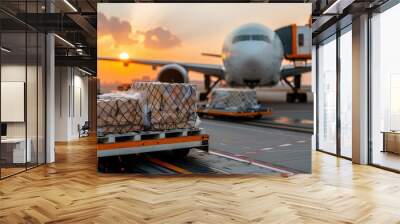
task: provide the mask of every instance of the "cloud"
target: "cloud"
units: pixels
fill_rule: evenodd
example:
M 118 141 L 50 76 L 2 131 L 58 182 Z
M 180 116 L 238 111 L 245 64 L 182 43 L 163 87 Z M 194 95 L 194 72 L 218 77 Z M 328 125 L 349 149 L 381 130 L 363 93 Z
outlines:
M 98 13 L 98 23 L 97 27 L 99 35 L 111 35 L 116 45 L 129 45 L 136 44 L 140 42 L 143 43 L 144 47 L 154 49 L 163 49 L 170 48 L 181 45 L 181 40 L 177 36 L 167 29 L 161 27 L 157 27 L 146 31 L 146 30 L 143 31 L 139 30 L 133 33 L 131 24 L 127 21 L 121 20 L 116 17 L 107 18 L 103 13 Z
M 99 13 L 98 16 L 98 33 L 101 35 L 111 35 L 115 41 L 115 43 L 119 45 L 120 44 L 124 45 L 135 44 L 138 42 L 136 39 L 132 38 L 132 28 L 129 22 L 121 20 L 120 19 L 116 17 L 111 17 L 109 20 L 103 13 Z
M 142 32 L 138 31 L 139 34 L 144 35 L 144 38 L 143 43 L 145 47 L 155 49 L 163 49 L 175 47 L 180 45 L 181 44 L 181 40 L 174 34 L 170 31 L 164 28 L 160 27 L 157 27 L 144 32 Z

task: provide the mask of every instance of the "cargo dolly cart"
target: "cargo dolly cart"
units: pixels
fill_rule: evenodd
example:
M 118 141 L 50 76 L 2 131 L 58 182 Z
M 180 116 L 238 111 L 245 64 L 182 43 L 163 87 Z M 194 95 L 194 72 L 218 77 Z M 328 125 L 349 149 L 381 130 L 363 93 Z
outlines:
M 106 171 L 107 164 L 107 158 L 128 155 L 152 152 L 167 151 L 172 151 L 173 155 L 177 157 L 184 157 L 189 153 L 190 149 L 194 148 L 206 151 L 208 152 L 209 146 L 209 135 L 204 133 L 203 129 L 197 128 L 192 128 L 188 129 L 178 129 L 162 131 L 153 131 L 135 132 L 120 134 L 110 134 L 101 136 L 101 133 L 97 138 L 98 143 L 97 146 L 98 170 L 102 172 Z
M 197 113 L 201 116 L 226 117 L 224 118 L 238 118 L 257 119 L 261 118 L 264 116 L 271 116 L 272 114 L 272 109 L 270 108 L 261 108 L 257 110 L 237 111 L 231 111 L 220 109 L 208 108 L 204 105 L 200 105 L 197 110 Z

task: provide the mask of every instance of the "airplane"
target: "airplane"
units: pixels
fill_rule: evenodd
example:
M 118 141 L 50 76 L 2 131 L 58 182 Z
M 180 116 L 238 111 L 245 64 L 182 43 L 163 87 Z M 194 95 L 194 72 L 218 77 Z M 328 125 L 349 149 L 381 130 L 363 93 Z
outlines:
M 130 63 L 148 65 L 154 68 L 161 67 L 157 77 L 157 81 L 166 82 L 185 83 L 189 82 L 188 71 L 193 71 L 205 74 L 205 82 L 206 92 L 200 94 L 200 100 L 204 100 L 211 91 L 221 80 L 225 80 L 229 86 L 247 86 L 251 88 L 259 86 L 275 86 L 281 79 L 292 88 L 293 93 L 288 93 L 287 98 L 287 102 L 307 102 L 307 94 L 297 92 L 300 88 L 302 74 L 311 71 L 311 66 L 307 61 L 311 56 L 311 32 L 309 26 L 304 26 L 306 29 L 297 28 L 295 24 L 273 31 L 264 25 L 256 23 L 248 23 L 237 28 L 228 35 L 224 41 L 221 54 L 205 53 L 201 55 L 212 57 L 218 57 L 222 59 L 222 65 L 212 64 L 203 64 L 182 62 L 161 60 L 154 60 L 130 58 L 126 55 L 120 58 L 106 57 L 98 57 L 99 60 L 123 62 L 126 66 Z M 281 65 L 284 58 L 293 62 L 300 60 L 305 62 L 299 66 L 295 63 L 287 65 Z M 211 86 L 211 77 L 215 77 L 218 79 Z M 298 49 L 302 47 L 306 49 L 303 53 Z M 294 77 L 292 82 L 288 81 L 288 77 Z M 309 46 L 305 44 L 309 42 Z

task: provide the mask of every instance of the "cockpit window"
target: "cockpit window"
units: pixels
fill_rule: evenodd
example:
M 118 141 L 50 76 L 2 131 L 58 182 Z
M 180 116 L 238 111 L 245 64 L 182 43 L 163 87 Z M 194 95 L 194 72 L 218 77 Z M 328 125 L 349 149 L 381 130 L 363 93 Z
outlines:
M 269 43 L 270 41 L 268 36 L 264 35 L 252 35 L 252 40 L 264 41 Z
M 241 35 L 235 36 L 232 42 L 233 43 L 239 42 L 242 41 L 252 41 L 250 40 L 259 41 L 263 41 L 269 43 L 270 43 L 270 40 L 268 36 L 264 35 L 261 35 L 255 34 L 253 35 Z
M 247 41 L 251 40 L 251 36 L 249 35 L 238 35 L 240 36 L 236 36 L 233 41 L 233 43 L 241 41 Z

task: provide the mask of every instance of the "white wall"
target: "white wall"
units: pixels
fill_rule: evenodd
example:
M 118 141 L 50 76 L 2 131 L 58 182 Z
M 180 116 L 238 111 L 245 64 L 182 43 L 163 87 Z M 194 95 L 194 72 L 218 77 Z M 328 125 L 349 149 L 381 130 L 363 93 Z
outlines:
M 36 66 L 29 66 L 14 64 L 7 65 L 1 65 L 1 81 L 11 81 L 26 82 L 25 77 L 27 71 L 28 73 L 28 81 L 27 96 L 28 112 L 27 116 L 29 124 L 28 125 L 28 130 L 31 126 L 36 131 L 36 121 L 37 117 L 36 113 L 32 113 L 32 107 L 36 112 L 36 106 L 37 102 L 36 95 L 36 80 L 31 77 L 31 73 L 36 75 Z M 25 122 L 8 122 L 7 132 L 8 136 L 13 137 L 25 137 Z M 2 110 L 7 110 L 7 108 L 2 108 Z
M 79 138 L 78 125 L 83 125 L 88 119 L 88 79 L 77 69 L 70 67 L 56 67 L 56 80 L 55 87 L 56 85 L 55 100 L 55 124 L 56 126 L 55 141 L 68 141 Z
M 26 135 L 30 142 L 30 146 L 32 153 L 32 161 L 35 162 L 37 157 L 40 163 L 44 162 L 44 153 L 45 148 L 44 135 L 45 134 L 44 127 L 45 123 L 44 116 L 44 92 L 43 85 L 44 87 L 42 68 L 28 65 L 27 67 L 23 64 L 3 64 L 1 67 L 1 82 L 24 82 L 26 85 L 26 108 L 25 105 L 20 108 L 22 114 L 26 112 L 27 117 L 25 121 L 19 122 L 7 122 L 7 137 L 12 138 L 24 138 Z M 1 107 L 2 112 L 13 113 L 12 109 L 8 107 Z M 24 94 L 24 90 L 20 90 L 20 94 Z M 2 95 L 2 98 L 7 96 Z
M 25 69 L 26 69 L 25 65 L 20 65 L 14 64 L 16 65 L 2 65 L 1 68 L 1 81 L 16 81 L 25 82 L 25 76 L 26 72 Z M 11 123 L 7 123 L 7 136 L 10 137 L 25 137 L 25 122 L 9 122 Z M 1 110 L 5 110 L 8 108 L 1 108 Z
M 68 121 L 69 115 L 69 94 L 68 96 L 69 91 L 70 79 L 69 68 L 65 67 L 56 67 L 55 70 L 55 141 L 67 141 L 69 137 L 68 133 L 70 132 L 69 127 Z

